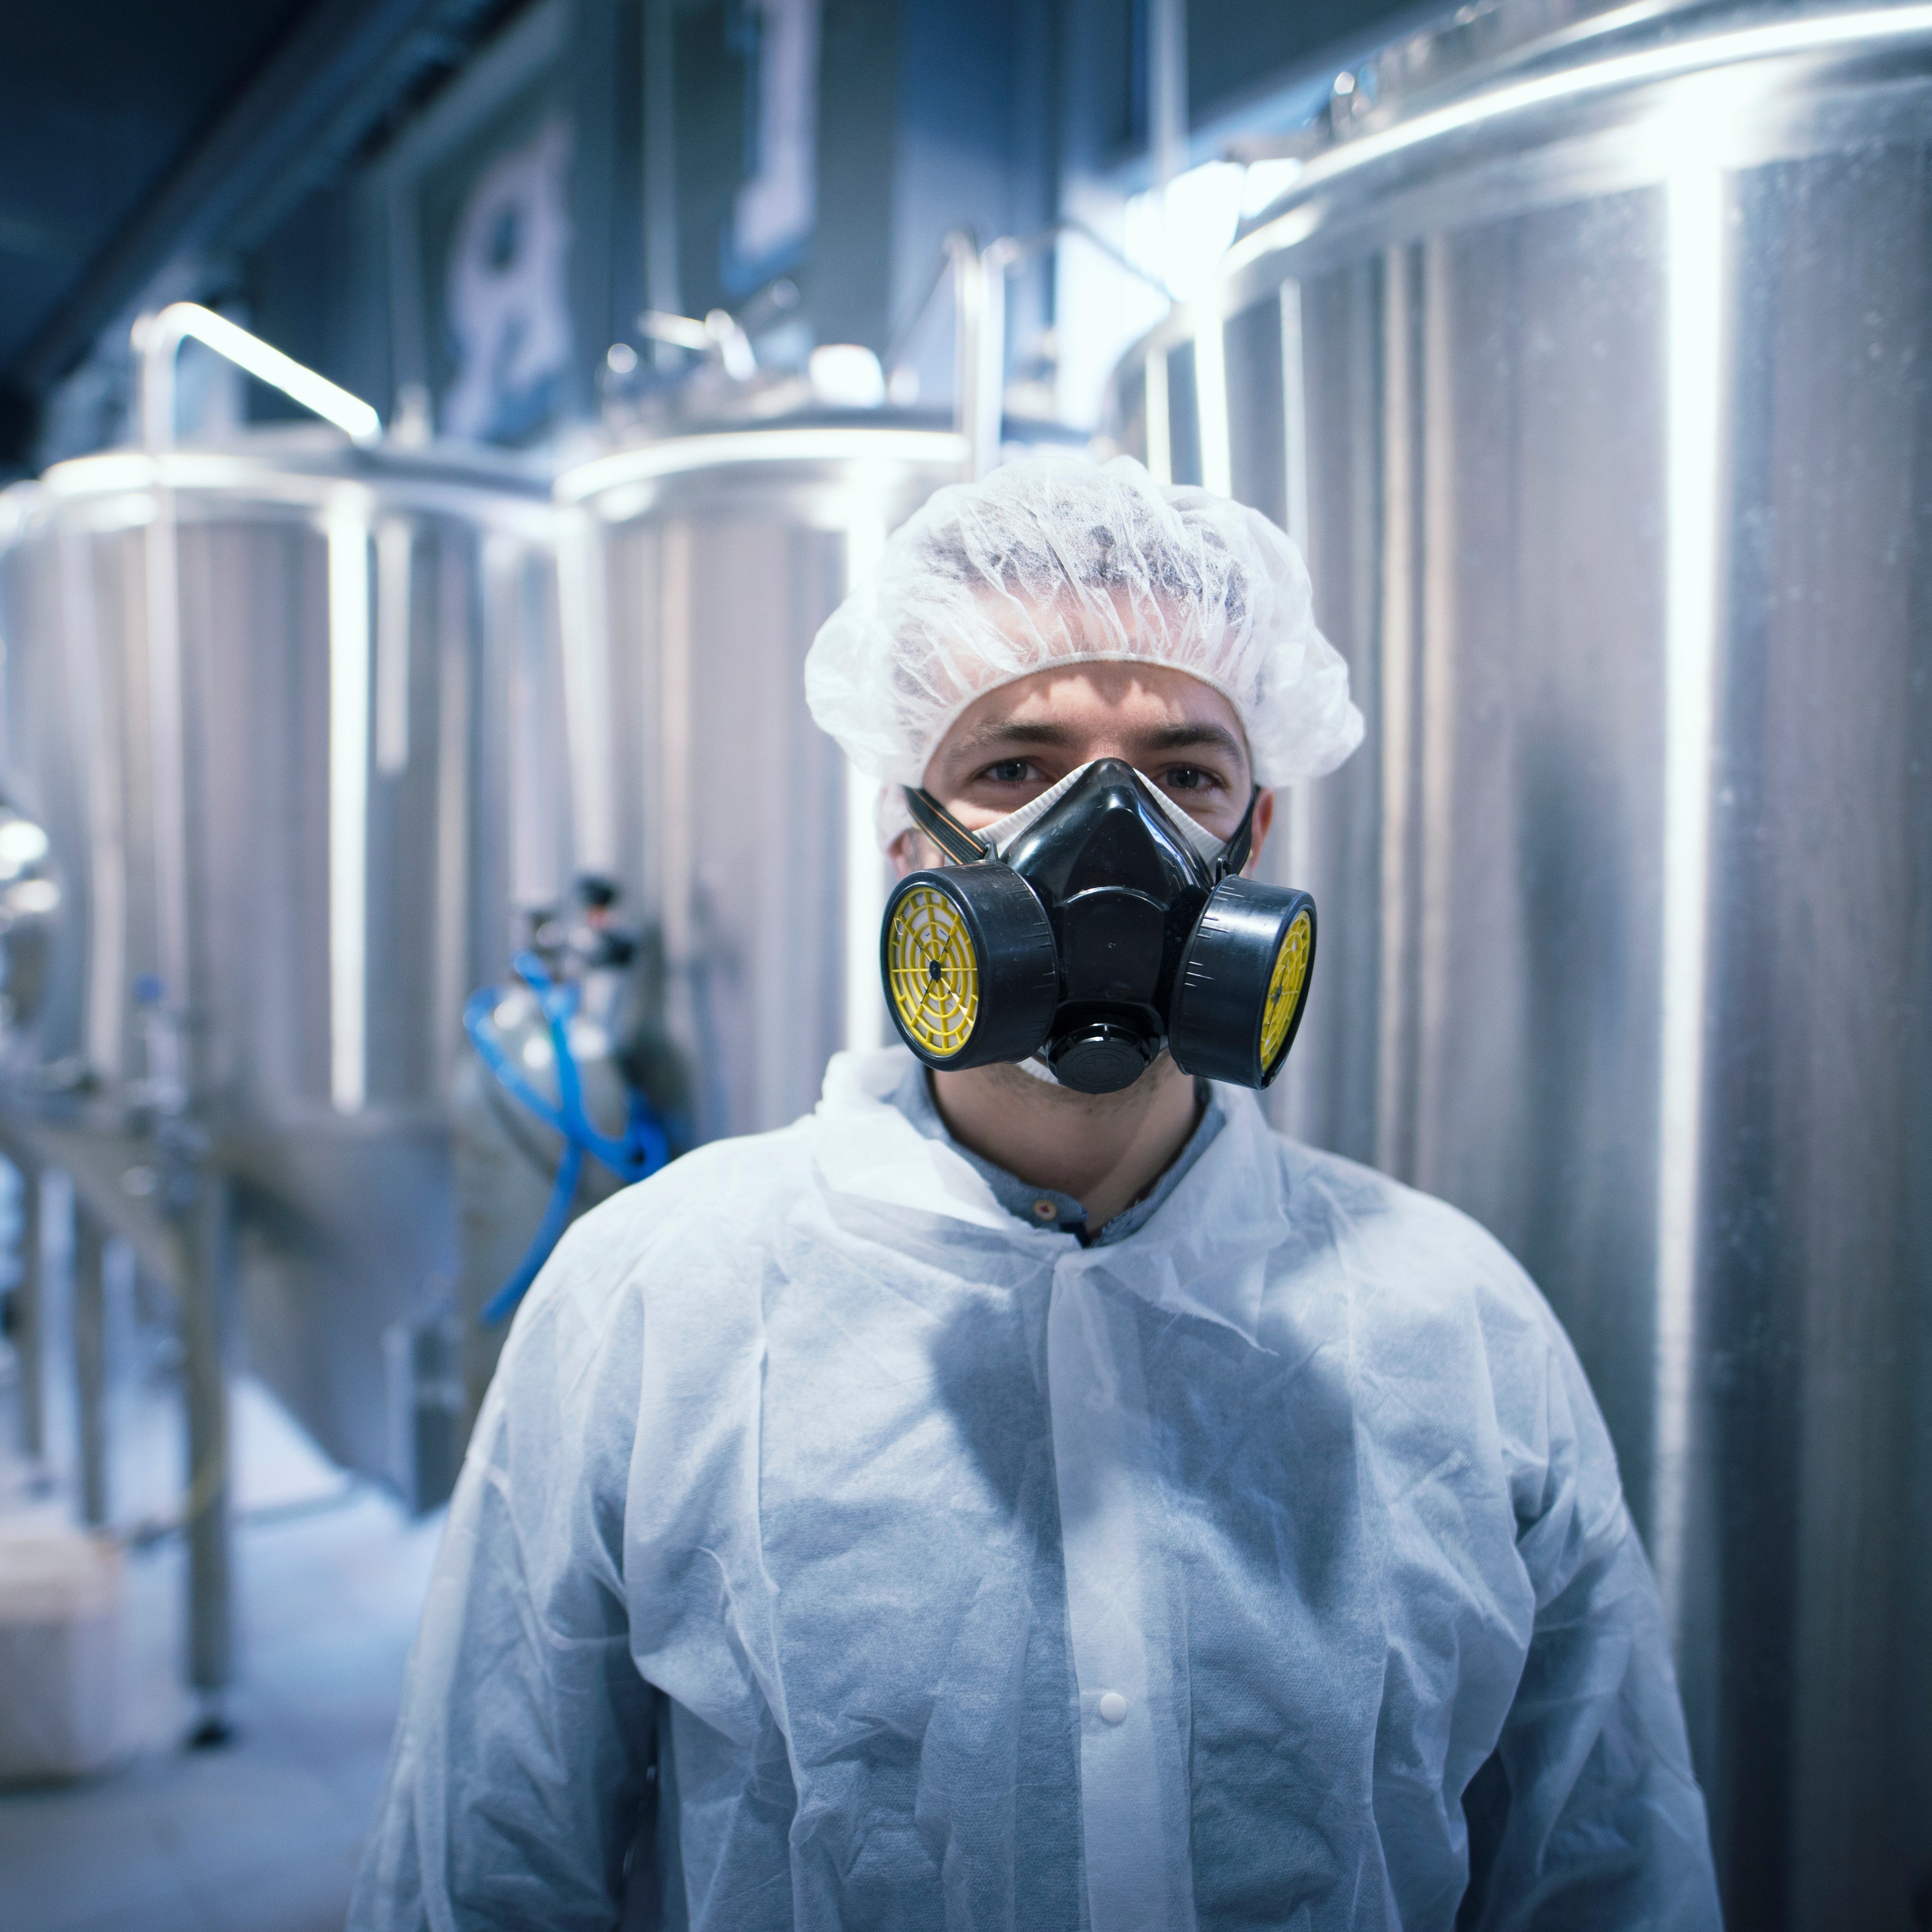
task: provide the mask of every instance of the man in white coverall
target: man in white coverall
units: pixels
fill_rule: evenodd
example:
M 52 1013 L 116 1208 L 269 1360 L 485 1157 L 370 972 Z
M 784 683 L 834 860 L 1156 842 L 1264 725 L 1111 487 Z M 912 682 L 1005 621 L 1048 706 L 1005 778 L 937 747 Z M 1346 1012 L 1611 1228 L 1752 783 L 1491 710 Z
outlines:
M 706 1146 L 592 1213 L 569 1233 L 520 1311 L 468 1454 L 412 1658 L 385 1796 L 357 1883 L 352 1928 L 1714 1928 L 1718 1919 L 1706 1834 L 1656 1595 L 1597 1404 L 1538 1292 L 1493 1239 L 1446 1205 L 1271 1133 L 1253 1090 L 1188 1078 L 1166 1051 L 1120 1091 L 1076 1092 L 1036 1060 L 933 1072 L 898 1048 L 834 1058 L 817 1112 L 784 1131 Z M 1361 735 L 1340 661 L 1316 630 L 1299 557 L 1261 517 L 1120 463 L 1016 466 L 934 498 L 820 634 L 806 671 L 814 715 L 885 788 L 881 826 L 902 872 L 940 856 L 906 816 L 907 785 L 983 830 L 1101 760 L 1207 851 L 1269 827 L 1268 787 L 1332 769 Z

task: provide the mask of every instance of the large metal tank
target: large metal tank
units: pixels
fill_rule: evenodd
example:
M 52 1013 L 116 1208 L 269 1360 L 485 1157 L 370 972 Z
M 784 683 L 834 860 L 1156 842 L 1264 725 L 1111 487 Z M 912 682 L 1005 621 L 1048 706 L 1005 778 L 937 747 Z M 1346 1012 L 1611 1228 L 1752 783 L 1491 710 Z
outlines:
M 760 1130 L 789 1123 L 815 1104 L 828 1055 L 847 1043 L 878 1043 L 885 1024 L 876 958 L 886 875 L 873 828 L 874 785 L 856 777 L 808 717 L 802 694 L 802 662 L 816 631 L 896 526 L 937 488 L 966 473 L 967 438 L 879 412 L 850 418 L 736 426 L 639 443 L 596 458 L 560 477 L 556 494 L 572 522 L 560 540 L 565 633 L 572 648 L 574 808 L 580 866 L 613 876 L 664 941 L 671 1032 L 698 1072 L 694 1125 L 700 1138 Z
M 1219 289 L 1138 348 L 1116 378 L 1120 434 L 1156 464 L 1256 503 L 1305 541 L 1322 626 L 1347 656 L 1370 735 L 1352 766 L 1292 800 L 1274 860 L 1322 901 L 1324 956 L 1282 1103 L 1293 1128 L 1458 1202 L 1496 1232 L 1533 1270 L 1574 1338 L 1604 1404 L 1666 1598 L 1731 1923 L 1742 1929 L 1932 1924 L 1932 9 L 1585 9 L 1503 0 L 1343 76 L 1292 188 L 1233 248 Z
M 29 1160 L 72 1171 L 84 1209 L 134 1240 L 159 1278 L 178 1273 L 169 1197 L 217 1173 L 232 1199 L 248 1355 L 332 1454 L 366 1471 L 389 1466 L 382 1332 L 446 1288 L 456 1264 L 446 1097 L 466 994 L 506 972 L 516 906 L 554 900 L 569 880 L 571 830 L 548 483 L 486 456 L 352 445 L 321 428 L 254 432 L 226 446 L 116 451 L 61 464 L 8 494 L 0 592 L 4 664 L 0 788 L 48 833 L 62 897 L 52 962 L 32 1023 L 10 1037 L 3 1107 L 8 1140 Z

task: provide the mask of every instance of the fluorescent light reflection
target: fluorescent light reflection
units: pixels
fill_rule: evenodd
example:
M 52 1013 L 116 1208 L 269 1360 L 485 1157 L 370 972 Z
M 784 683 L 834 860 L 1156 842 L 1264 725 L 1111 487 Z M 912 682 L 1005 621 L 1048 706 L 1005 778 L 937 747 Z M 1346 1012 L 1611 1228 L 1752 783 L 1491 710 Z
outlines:
M 1196 337 L 1194 362 L 1202 484 L 1207 490 L 1226 496 L 1232 494 L 1231 434 L 1223 326 L 1218 318 L 1211 318 Z
M 369 525 L 359 508 L 337 508 L 327 524 L 330 662 L 328 750 L 330 1072 L 331 1102 L 341 1113 L 358 1112 L 366 1101 L 366 987 L 367 855 L 370 706 Z
M 1156 347 L 1148 355 L 1144 371 L 1147 452 L 1146 466 L 1154 481 L 1162 484 L 1172 484 L 1171 416 L 1168 391 L 1168 362 L 1166 351 Z
M 1675 1640 L 1681 1633 L 1694 1355 L 1711 835 L 1710 813 L 1718 589 L 1720 437 L 1723 375 L 1724 181 L 1715 166 L 1688 165 L 1668 183 L 1666 366 L 1667 428 L 1661 1008 L 1657 1235 L 1653 1552 L 1668 1628 Z
M 1250 164 L 1245 170 L 1240 213 L 1242 219 L 1252 219 L 1262 214 L 1268 206 L 1294 184 L 1304 170 L 1304 163 L 1298 158 L 1265 159 Z
M 177 340 L 184 337 L 196 339 L 249 374 L 339 428 L 357 442 L 373 442 L 380 434 L 380 418 L 373 406 L 215 313 L 199 305 L 184 302 L 171 304 L 157 318 L 160 328 Z M 162 446 L 172 441 L 173 426 L 171 418 L 154 442 Z M 166 393 L 172 417 L 172 392 L 171 385 Z
M 875 816 L 879 784 L 848 762 L 845 776 L 845 1046 L 854 1051 L 875 1048 L 885 1042 L 886 1018 L 879 966 L 880 934 L 889 890 L 886 861 L 878 849 Z M 848 586 L 857 584 L 877 570 L 888 532 L 877 520 L 855 520 L 847 530 Z
M 746 464 L 862 462 L 963 469 L 967 454 L 966 439 L 952 432 L 866 427 L 746 430 L 671 438 L 622 451 L 584 463 L 558 478 L 554 488 L 557 501 L 567 504 L 583 502 L 619 486 L 705 469 Z
M 1217 161 L 1204 164 L 1178 175 L 1165 188 L 1152 188 L 1129 200 L 1124 217 L 1124 252 L 1136 266 L 1164 284 L 1176 298 L 1185 302 L 1201 293 L 1215 280 L 1222 255 L 1233 240 L 1242 214 L 1248 170 L 1237 164 Z
M 562 518 L 557 550 L 559 616 L 568 734 L 572 744 L 572 842 L 578 870 L 609 873 L 619 868 L 614 726 L 610 698 L 608 628 L 603 550 L 592 518 L 580 512 Z
M 378 770 L 386 776 L 396 776 L 406 769 L 409 757 L 410 645 L 413 536 L 410 525 L 402 519 L 390 519 L 380 526 L 376 534 L 376 761 Z
M 1633 54 L 1588 62 L 1579 68 L 1504 86 L 1405 121 L 1383 131 L 1339 143 L 1308 161 L 1291 186 L 1308 194 L 1342 176 L 1438 139 L 1512 116 L 1711 70 L 1816 52 L 1904 46 L 1932 33 L 1932 4 L 1914 4 L 1814 13 L 1678 39 Z M 1300 207 L 1253 230 L 1233 248 L 1226 268 L 1228 274 L 1306 236 L 1319 213 Z M 1721 122 L 1706 122 L 1713 136 L 1722 134 Z

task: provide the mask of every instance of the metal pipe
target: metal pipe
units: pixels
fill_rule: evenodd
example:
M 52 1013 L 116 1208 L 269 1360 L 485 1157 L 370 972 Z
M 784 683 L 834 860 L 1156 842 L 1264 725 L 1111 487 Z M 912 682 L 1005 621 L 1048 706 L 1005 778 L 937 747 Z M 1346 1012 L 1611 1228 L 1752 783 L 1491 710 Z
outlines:
M 103 1527 L 109 1520 L 106 1283 L 106 1230 L 95 1215 L 76 1198 L 74 1221 L 73 1280 L 73 1342 L 77 1450 L 76 1484 L 80 1520 L 90 1527 Z
M 1068 218 L 1024 237 L 1003 237 L 988 244 L 977 256 L 977 285 L 956 284 L 956 300 L 960 318 L 960 362 L 974 372 L 956 409 L 957 426 L 968 440 L 973 477 L 982 477 L 998 463 L 1003 440 L 1006 349 L 1007 279 L 1016 268 L 1054 246 L 1065 236 L 1077 236 L 1173 304 L 1176 298 L 1164 281 L 1137 264 L 1084 223 Z M 1220 403 L 1222 458 L 1208 484 L 1227 494 L 1225 395 Z M 952 255 L 950 245 L 931 289 L 903 334 L 909 336 Z M 1219 345 L 1214 344 L 1205 352 L 1214 356 Z
M 997 460 L 999 424 L 996 416 L 988 434 L 988 391 L 997 395 L 1003 391 L 1004 344 L 1004 273 L 1007 263 L 1024 246 L 1007 241 L 995 243 L 983 256 L 970 233 L 962 228 L 947 233 L 920 298 L 890 340 L 882 360 L 890 384 L 944 282 L 950 276 L 952 287 L 955 337 L 953 398 L 955 428 L 969 444 L 969 476 L 982 476 Z M 1003 251 L 995 266 L 988 260 L 995 250 Z
M 756 356 L 746 331 L 737 319 L 723 309 L 711 309 L 702 320 L 648 308 L 638 315 L 635 325 L 639 333 L 657 343 L 717 357 L 726 374 L 737 382 L 749 381 L 757 372 Z
M 221 1724 L 218 1700 L 233 1678 L 233 1572 L 232 1553 L 230 1438 L 228 1371 L 233 1323 L 233 1260 L 228 1182 L 218 1171 L 206 1168 L 197 1175 L 194 1196 L 177 1224 L 190 1485 L 183 1515 L 188 1541 L 189 1680 L 206 1706 L 204 1735 Z
M 1009 238 L 991 243 L 980 256 L 979 326 L 971 346 L 976 365 L 971 394 L 974 414 L 967 428 L 975 478 L 987 475 L 999 462 L 1002 445 L 1006 352 L 1006 292 L 1009 269 L 1022 256 L 1020 245 Z
M 710 352 L 717 346 L 703 320 L 670 311 L 648 308 L 638 316 L 636 325 L 638 332 L 655 342 L 701 354 Z
M 644 248 L 646 298 L 652 311 L 675 316 L 682 308 L 678 267 L 678 218 L 675 158 L 674 0 L 646 0 L 643 16 L 644 183 Z M 674 361 L 669 338 L 658 338 L 654 360 L 662 370 Z
M 1001 443 L 1005 375 L 1006 278 L 1014 268 L 1054 245 L 1064 235 L 1078 235 L 1118 266 L 1173 302 L 1172 290 L 1090 228 L 1077 220 L 1065 220 L 1024 238 L 1001 237 L 980 251 L 966 230 L 949 233 L 918 301 L 892 335 L 883 360 L 889 379 L 897 369 L 944 280 L 952 276 L 956 330 L 954 426 L 969 445 L 969 475 L 981 478 L 998 464 Z
M 367 1095 L 368 841 L 370 717 L 370 530 L 366 508 L 347 494 L 328 513 L 326 525 L 329 678 L 328 851 L 331 1099 L 338 1113 L 359 1112 Z
M 188 338 L 196 339 L 236 365 L 340 428 L 357 444 L 372 443 L 381 435 L 380 417 L 371 406 L 221 316 L 192 302 L 180 302 L 136 319 L 132 340 L 140 361 L 139 408 L 142 444 L 152 452 L 172 448 L 176 436 L 176 366 L 180 346 Z
M 1186 167 L 1189 131 L 1186 0 L 1149 0 L 1148 16 L 1149 37 L 1148 123 L 1150 169 L 1154 187 L 1162 190 Z
M 154 512 L 144 531 L 149 756 L 152 776 L 152 842 L 156 948 L 162 991 L 148 1037 L 158 1038 L 184 1014 L 189 997 L 186 775 L 182 742 L 184 708 L 178 585 L 178 550 L 173 492 L 159 486 L 154 491 Z M 151 1064 L 146 1070 L 151 1084 L 158 1070 Z M 144 415 L 148 399 L 144 382 Z
M 44 1462 L 46 1450 L 45 1370 L 45 1262 L 41 1177 L 38 1169 L 14 1160 L 20 1178 L 20 1274 L 14 1294 L 14 1324 L 13 1337 L 20 1388 L 20 1452 L 29 1462 Z
M 970 474 L 976 477 L 985 473 L 981 452 L 976 440 L 976 429 L 981 419 L 978 392 L 982 364 L 979 346 L 985 311 L 982 268 L 976 245 L 968 232 L 957 229 L 946 234 L 943 247 L 952 275 L 955 320 L 954 418 L 956 430 L 968 440 Z
M 911 340 L 925 318 L 938 291 L 954 264 L 950 236 L 937 254 L 920 296 L 889 340 L 880 362 L 889 380 L 901 365 Z

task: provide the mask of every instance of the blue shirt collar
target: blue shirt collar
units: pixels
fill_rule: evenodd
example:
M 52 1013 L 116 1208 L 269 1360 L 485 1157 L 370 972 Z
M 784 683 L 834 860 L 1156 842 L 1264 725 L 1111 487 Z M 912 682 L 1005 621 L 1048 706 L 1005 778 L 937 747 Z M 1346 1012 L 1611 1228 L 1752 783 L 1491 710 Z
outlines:
M 921 1136 L 949 1147 L 980 1174 L 1002 1208 L 1024 1225 L 1074 1234 L 1087 1246 L 1114 1244 L 1136 1233 L 1154 1216 L 1222 1130 L 1226 1118 L 1221 1103 L 1209 1082 L 1197 1082 L 1197 1090 L 1206 1096 L 1196 1128 L 1180 1153 L 1148 1191 L 1103 1224 L 1096 1234 L 1088 1232 L 1085 1206 L 1066 1192 L 1029 1184 L 958 1142 L 948 1130 L 932 1097 L 926 1068 L 912 1060 L 888 1099 Z

